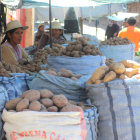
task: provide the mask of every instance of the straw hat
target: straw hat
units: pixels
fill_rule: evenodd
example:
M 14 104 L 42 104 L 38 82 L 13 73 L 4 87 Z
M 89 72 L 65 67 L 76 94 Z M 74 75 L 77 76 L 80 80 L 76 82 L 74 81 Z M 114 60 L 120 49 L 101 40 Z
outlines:
M 64 28 L 62 27 L 60 22 L 56 21 L 53 21 L 55 22 L 52 22 L 51 27 L 52 25 L 52 29 L 59 29 L 64 30 Z
M 7 27 L 6 32 L 10 31 L 10 30 L 18 28 L 23 28 L 21 29 L 25 30 L 29 27 L 27 26 L 22 26 L 18 20 L 16 20 L 9 22 L 7 25 Z

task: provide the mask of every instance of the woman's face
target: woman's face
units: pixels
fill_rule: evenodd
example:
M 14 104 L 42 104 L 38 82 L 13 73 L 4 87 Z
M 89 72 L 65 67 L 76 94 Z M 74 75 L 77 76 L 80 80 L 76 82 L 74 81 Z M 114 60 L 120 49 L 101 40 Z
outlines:
M 15 45 L 20 44 L 22 39 L 23 31 L 23 29 L 21 28 L 17 28 L 12 34 L 8 33 L 8 36 L 10 40 L 10 44 L 11 43 Z
M 52 29 L 52 35 L 56 38 L 60 38 L 58 37 L 62 34 L 62 30 L 58 29 Z
M 41 31 L 44 31 L 44 26 L 42 26 L 38 29 Z

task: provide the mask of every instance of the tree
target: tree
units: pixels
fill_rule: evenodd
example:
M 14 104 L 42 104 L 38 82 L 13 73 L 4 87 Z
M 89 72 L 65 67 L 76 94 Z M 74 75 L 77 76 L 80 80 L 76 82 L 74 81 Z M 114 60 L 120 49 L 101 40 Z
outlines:
M 79 26 L 78 21 L 76 16 L 75 11 L 73 7 L 70 7 L 67 12 L 66 15 L 64 22 L 64 25 L 65 33 L 79 33 Z

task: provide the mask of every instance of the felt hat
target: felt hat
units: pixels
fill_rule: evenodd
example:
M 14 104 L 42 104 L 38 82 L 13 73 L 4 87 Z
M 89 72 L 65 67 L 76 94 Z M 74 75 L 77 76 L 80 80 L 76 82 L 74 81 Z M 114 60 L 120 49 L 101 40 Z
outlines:
M 14 20 L 14 21 L 9 22 L 6 27 L 6 32 L 4 33 L 6 33 L 11 30 L 18 28 L 23 28 L 21 29 L 25 30 L 29 27 L 27 26 L 22 26 L 20 22 L 18 20 Z
M 52 24 L 52 29 L 59 29 L 64 30 L 64 28 L 62 27 L 60 22 L 56 21 L 52 22 L 51 26 Z

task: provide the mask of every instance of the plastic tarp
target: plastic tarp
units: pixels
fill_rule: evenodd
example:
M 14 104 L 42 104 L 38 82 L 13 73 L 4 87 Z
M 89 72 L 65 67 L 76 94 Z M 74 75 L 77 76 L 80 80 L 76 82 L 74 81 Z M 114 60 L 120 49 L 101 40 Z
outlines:
M 140 121 L 139 117 L 140 115 L 140 96 L 139 92 L 140 88 L 140 80 L 138 79 L 131 78 L 131 79 L 122 80 L 118 80 L 118 79 L 108 82 L 104 83 L 91 85 L 87 85 L 86 90 L 87 88 L 87 93 L 93 104 L 96 106 L 99 113 L 98 132 L 97 140 L 138 140 L 140 139 L 140 135 L 139 130 L 140 132 Z
M 91 0 L 99 3 L 127 3 L 140 2 L 140 0 Z
M 76 17 L 89 18 L 98 18 L 103 16 L 107 16 L 110 12 L 111 10 L 111 14 L 115 13 L 119 11 L 123 11 L 123 5 L 121 4 L 112 4 L 111 6 L 107 4 L 102 4 L 104 5 L 99 5 L 95 7 L 74 7 L 75 12 L 76 16 Z M 49 9 L 48 7 L 44 8 L 42 7 L 38 7 L 36 8 L 35 9 L 35 21 L 44 21 L 49 20 Z M 56 18 L 60 20 L 64 20 L 67 12 L 69 8 L 67 7 L 52 7 L 52 18 Z
M 5 3 L 8 7 L 8 8 L 12 9 L 27 8 L 39 7 L 44 6 L 49 6 L 49 0 L 1 0 L 4 5 Z M 67 0 L 67 2 L 64 1 L 66 0 L 56 0 L 54 1 L 52 0 L 51 3 L 52 6 L 59 7 L 83 7 L 96 6 L 97 4 L 96 2 L 88 0 Z

